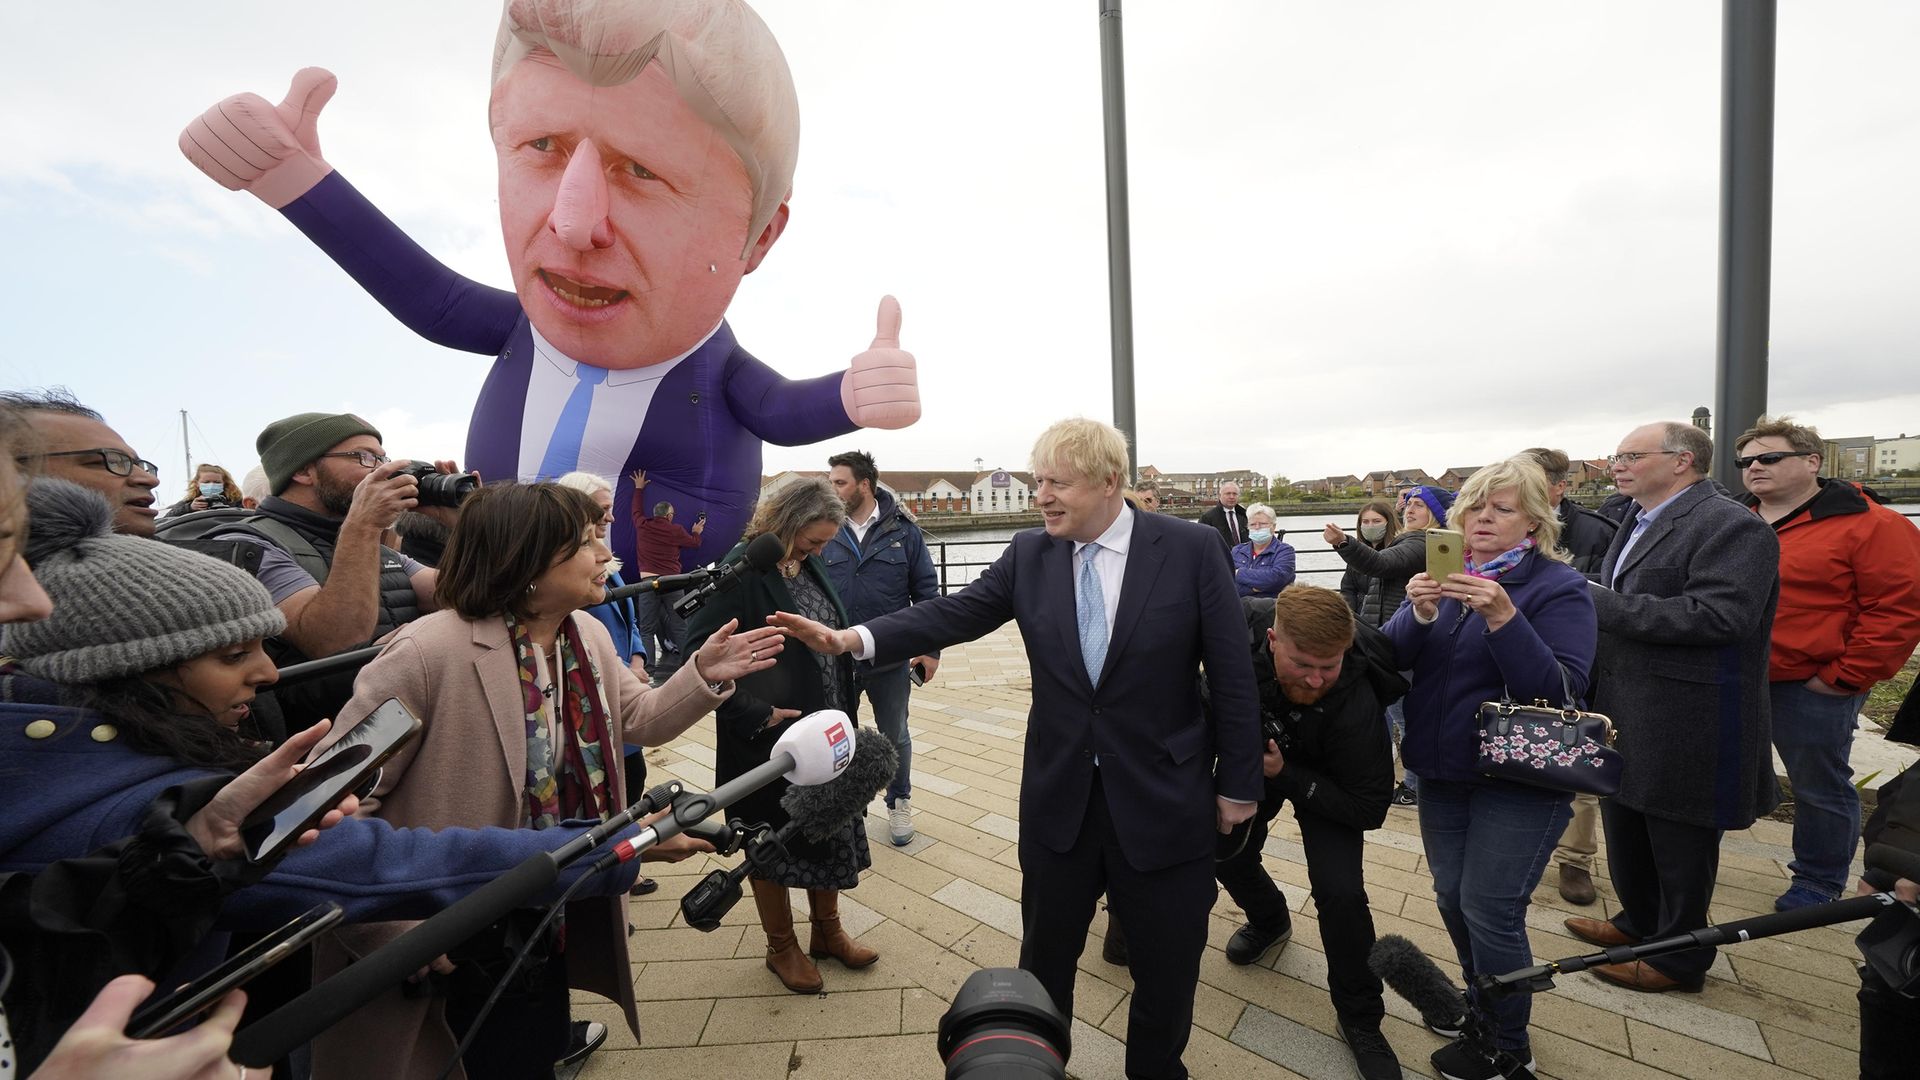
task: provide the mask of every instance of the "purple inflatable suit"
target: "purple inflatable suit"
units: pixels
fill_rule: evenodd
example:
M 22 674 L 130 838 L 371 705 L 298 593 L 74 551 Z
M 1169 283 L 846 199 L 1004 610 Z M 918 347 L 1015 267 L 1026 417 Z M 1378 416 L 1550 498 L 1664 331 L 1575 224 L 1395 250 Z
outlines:
M 499 163 L 501 217 L 514 291 L 490 288 L 457 275 L 418 246 L 321 158 L 315 124 L 337 83 L 323 69 L 302 69 L 280 106 L 246 93 L 221 101 L 187 127 L 179 143 L 194 164 L 229 188 L 248 190 L 281 212 L 401 322 L 435 344 L 497 357 L 474 407 L 463 465 L 490 480 L 549 478 L 580 468 L 617 482 L 616 507 L 627 506 L 633 469 L 646 470 L 649 501 L 671 501 L 684 517 L 705 510 L 708 524 L 690 562 L 710 562 L 738 540 L 758 495 L 763 442 L 799 446 L 865 427 L 900 428 L 920 416 L 914 359 L 898 347 L 899 305 L 882 299 L 875 342 L 843 371 L 813 379 L 787 380 L 740 348 L 723 316 L 741 278 L 758 266 L 786 226 L 799 116 L 785 59 L 759 17 L 738 0 L 630 0 L 581 6 L 577 0 L 509 0 L 497 41 L 489 119 Z M 623 560 L 633 561 L 633 525 L 617 512 L 612 545 Z

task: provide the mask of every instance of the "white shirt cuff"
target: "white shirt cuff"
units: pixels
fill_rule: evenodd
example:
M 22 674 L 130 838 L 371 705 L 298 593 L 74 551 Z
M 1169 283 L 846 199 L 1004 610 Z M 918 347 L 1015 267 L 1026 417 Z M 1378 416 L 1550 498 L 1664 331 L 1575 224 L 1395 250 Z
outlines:
M 872 634 L 863 623 L 852 628 L 860 638 L 861 644 L 860 649 L 854 653 L 854 660 L 863 661 L 871 660 L 875 652 L 874 640 Z
M 1437 609 L 1434 616 L 1430 617 L 1421 617 L 1417 608 L 1413 608 L 1413 617 L 1417 624 L 1422 625 L 1432 625 L 1437 619 Z

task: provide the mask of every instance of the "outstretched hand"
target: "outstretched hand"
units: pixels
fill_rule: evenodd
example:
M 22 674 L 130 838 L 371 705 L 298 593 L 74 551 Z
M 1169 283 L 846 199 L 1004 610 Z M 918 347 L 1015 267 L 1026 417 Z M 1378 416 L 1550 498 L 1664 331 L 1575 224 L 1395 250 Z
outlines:
M 303 759 L 325 737 L 333 722 L 324 719 L 287 739 L 278 748 L 225 785 L 205 806 L 186 821 L 185 830 L 211 859 L 236 859 L 245 853 L 240 827 L 250 814 L 299 773 Z M 323 817 L 316 828 L 304 832 L 295 842 L 296 847 L 312 843 L 321 831 L 332 827 L 358 810 L 358 800 L 350 794 Z
M 857 425 L 864 428 L 895 429 L 907 427 L 919 419 L 921 410 L 917 384 L 916 362 L 912 354 L 899 348 L 899 335 L 902 316 L 898 301 L 890 295 L 882 297 L 878 309 L 876 334 L 869 349 L 854 356 L 841 385 L 841 400 L 848 417 Z
M 295 73 L 286 97 L 276 106 L 253 92 L 234 95 L 216 103 L 185 127 L 178 140 L 179 148 L 196 167 L 230 190 L 246 190 L 277 210 L 296 200 L 333 170 L 321 155 L 316 119 L 337 88 L 336 77 L 324 69 L 310 66 Z
M 767 617 L 768 624 L 780 632 L 792 637 L 812 651 L 825 655 L 839 655 L 858 651 L 860 643 L 858 634 L 852 630 L 837 630 L 816 621 L 794 613 L 778 612 Z
M 762 627 L 736 633 L 739 623 L 735 618 L 729 621 L 714 632 L 695 654 L 694 661 L 697 673 L 707 682 L 725 682 L 772 667 L 785 643 L 779 632 L 772 628 Z

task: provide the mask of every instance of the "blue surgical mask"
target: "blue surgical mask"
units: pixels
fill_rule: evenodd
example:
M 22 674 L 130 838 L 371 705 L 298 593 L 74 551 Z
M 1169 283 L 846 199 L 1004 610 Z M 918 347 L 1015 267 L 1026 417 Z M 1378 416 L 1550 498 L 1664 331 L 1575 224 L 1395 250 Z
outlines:
M 209 498 L 222 496 L 226 488 L 222 482 L 202 482 L 197 485 L 201 495 Z
M 1256 544 L 1264 544 L 1270 541 L 1273 536 L 1273 530 L 1269 529 L 1250 529 L 1248 535 L 1250 540 Z

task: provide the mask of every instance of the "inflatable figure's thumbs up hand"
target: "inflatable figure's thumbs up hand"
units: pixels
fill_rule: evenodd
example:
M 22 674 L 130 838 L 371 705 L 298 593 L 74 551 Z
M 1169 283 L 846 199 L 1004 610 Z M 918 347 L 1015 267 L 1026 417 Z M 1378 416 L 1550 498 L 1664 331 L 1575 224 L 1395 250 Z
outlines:
M 850 419 L 860 427 L 884 429 L 904 428 L 917 421 L 921 413 L 914 356 L 898 347 L 901 312 L 898 302 L 891 295 L 881 298 L 878 314 L 876 336 L 870 348 L 854 357 L 841 386 L 842 403 Z
M 333 73 L 311 66 L 295 73 L 287 97 L 277 106 L 252 93 L 241 93 L 220 101 L 186 126 L 179 139 L 180 149 L 195 166 L 230 190 L 247 190 L 276 210 L 294 201 L 333 170 L 321 155 L 317 132 L 317 117 L 338 86 Z

